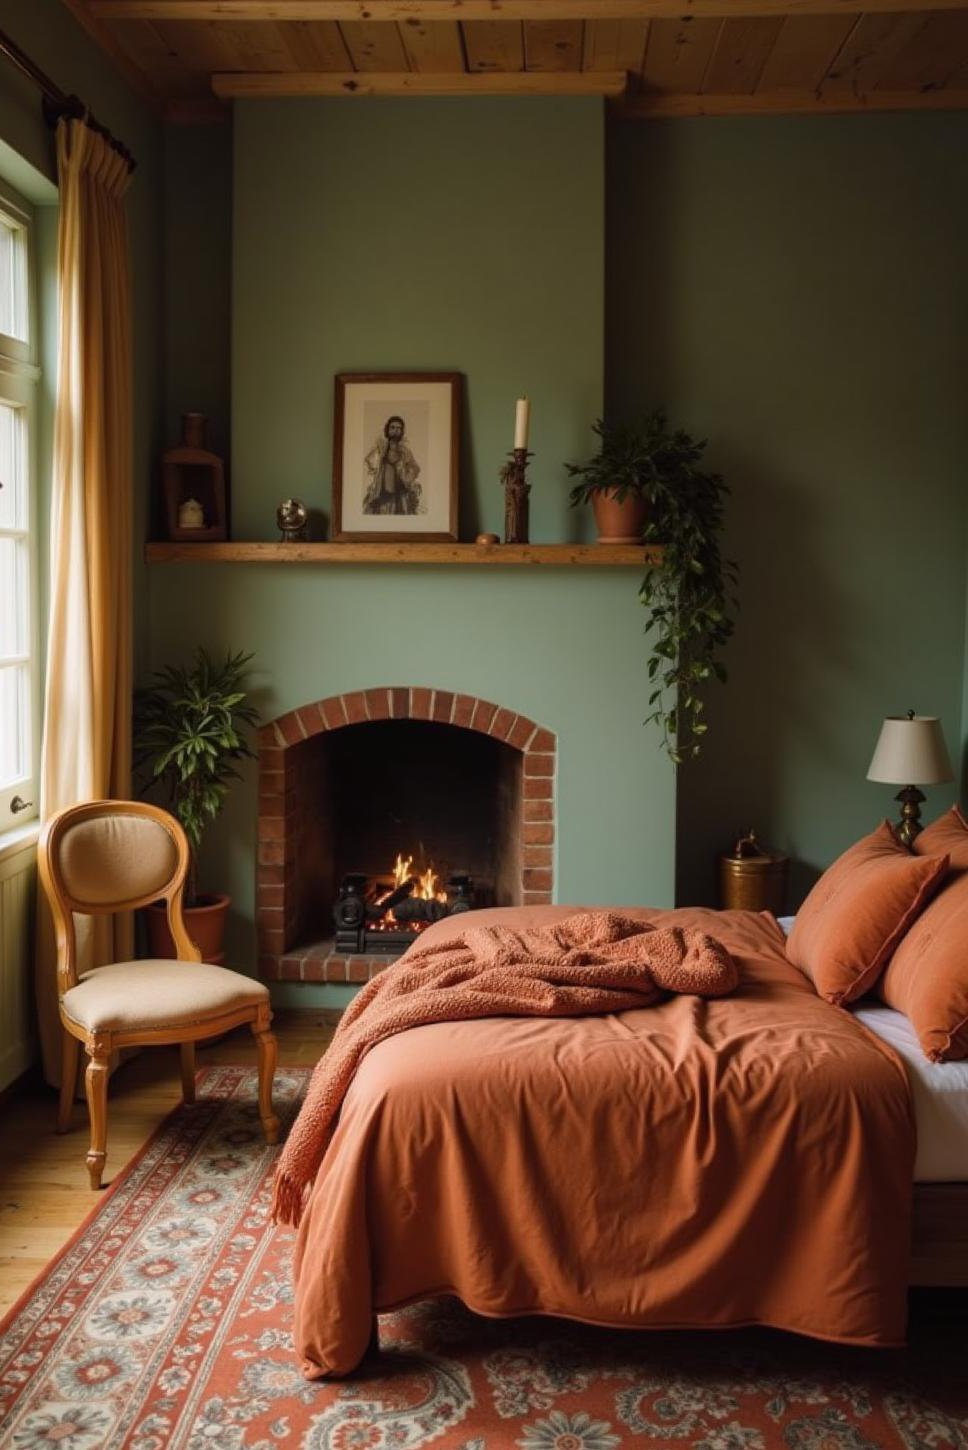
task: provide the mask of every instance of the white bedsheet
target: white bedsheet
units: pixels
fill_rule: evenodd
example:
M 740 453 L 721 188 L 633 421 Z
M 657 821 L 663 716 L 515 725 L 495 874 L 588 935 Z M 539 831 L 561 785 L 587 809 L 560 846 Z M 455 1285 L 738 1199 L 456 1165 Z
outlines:
M 933 1063 L 925 1057 L 910 1022 L 903 1014 L 886 1006 L 865 1001 L 853 1008 L 855 1015 L 872 1031 L 891 1046 L 904 1061 L 912 1088 L 918 1141 L 914 1176 L 915 1182 L 968 1181 L 968 1062 Z
M 916 1182 L 968 1181 L 968 1061 L 935 1064 L 926 1058 L 909 1021 L 902 1013 L 866 998 L 852 1009 L 860 1021 L 895 1050 L 906 1066 L 913 1096 L 918 1142 L 914 1177 Z M 795 918 L 779 918 L 781 927 L 788 933 Z

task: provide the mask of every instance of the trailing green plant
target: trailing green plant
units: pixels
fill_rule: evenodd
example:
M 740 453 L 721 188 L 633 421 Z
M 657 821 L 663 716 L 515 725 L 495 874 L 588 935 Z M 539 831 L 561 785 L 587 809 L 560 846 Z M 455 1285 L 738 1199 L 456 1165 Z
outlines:
M 708 727 L 705 718 L 705 691 L 712 681 L 726 682 L 727 674 L 720 653 L 733 632 L 738 572 L 736 564 L 722 556 L 720 542 L 728 487 L 721 476 L 702 467 L 706 440 L 697 441 L 682 429 L 670 429 L 664 409 L 648 413 L 638 426 L 597 421 L 593 428 L 602 443 L 597 453 L 583 465 L 566 465 L 570 474 L 580 479 L 569 494 L 572 506 L 590 501 L 596 490 L 613 487 L 620 500 L 633 490 L 648 501 L 649 511 L 643 535 L 644 544 L 662 546 L 646 556 L 646 571 L 638 595 L 647 612 L 645 630 L 651 641 L 648 675 L 654 687 L 648 700 L 651 710 L 645 722 L 661 726 L 664 747 L 675 764 L 699 756 Z
M 184 828 L 192 852 L 186 891 L 186 904 L 193 904 L 197 896 L 197 854 L 206 829 L 220 813 L 232 781 L 241 778 L 235 764 L 254 755 L 243 733 L 257 723 L 256 709 L 248 703 L 243 682 L 252 654 L 226 654 L 224 662 L 215 662 L 201 646 L 187 666 L 169 666 L 153 673 L 153 683 L 134 692 L 134 765 L 145 789 L 154 783 L 164 790 L 169 806 Z

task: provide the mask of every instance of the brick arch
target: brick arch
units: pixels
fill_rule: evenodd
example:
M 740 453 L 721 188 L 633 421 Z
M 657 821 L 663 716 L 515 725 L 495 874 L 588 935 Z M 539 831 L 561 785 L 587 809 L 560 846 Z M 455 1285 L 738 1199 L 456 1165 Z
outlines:
M 555 787 L 557 742 L 555 734 L 527 717 L 479 697 L 421 687 L 388 687 L 343 693 L 296 708 L 263 726 L 259 733 L 259 799 L 256 913 L 261 975 L 272 980 L 365 981 L 381 966 L 371 958 L 343 959 L 330 955 L 323 960 L 301 951 L 292 938 L 297 930 L 295 896 L 292 884 L 298 832 L 297 752 L 292 748 L 327 732 L 374 721 L 417 720 L 476 731 L 502 742 L 521 754 L 523 774 L 521 810 L 521 903 L 528 905 L 551 904 L 554 891 Z
M 315 703 L 298 707 L 263 727 L 260 733 L 260 759 L 265 748 L 286 748 L 325 731 L 370 721 L 393 719 L 407 719 L 436 722 L 474 730 L 492 736 L 527 754 L 555 756 L 556 736 L 527 717 L 478 697 L 420 687 L 385 687 L 335 695 Z

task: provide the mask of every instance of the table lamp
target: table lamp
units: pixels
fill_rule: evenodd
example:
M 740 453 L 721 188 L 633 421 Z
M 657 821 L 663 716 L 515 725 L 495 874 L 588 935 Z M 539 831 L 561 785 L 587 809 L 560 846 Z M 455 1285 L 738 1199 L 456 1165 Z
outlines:
M 901 803 L 901 820 L 894 828 L 899 840 L 909 848 L 922 828 L 920 820 L 920 805 L 926 798 L 917 786 L 952 781 L 954 777 L 939 718 L 918 716 L 911 709 L 906 716 L 888 717 L 884 720 L 866 778 L 871 781 L 903 785 L 895 799 Z

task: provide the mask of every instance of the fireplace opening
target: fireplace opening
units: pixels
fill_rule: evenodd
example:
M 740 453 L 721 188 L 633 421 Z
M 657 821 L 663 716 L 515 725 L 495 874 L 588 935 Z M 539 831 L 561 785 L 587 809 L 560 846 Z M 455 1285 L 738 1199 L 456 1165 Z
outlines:
M 520 752 L 490 737 L 434 723 L 408 720 L 372 722 L 333 734 L 329 762 L 335 897 L 328 903 L 340 950 L 402 952 L 414 935 L 442 916 L 479 906 L 513 904 L 513 885 L 520 877 L 518 851 L 522 769 Z
M 260 799 L 257 910 L 261 972 L 267 979 L 362 982 L 400 954 L 433 920 L 476 907 L 541 904 L 553 899 L 555 737 L 534 722 L 480 699 L 415 688 L 371 690 L 303 706 L 263 727 L 260 739 Z
M 428 721 L 390 720 L 361 723 L 317 736 L 292 747 L 298 810 L 298 936 L 305 941 L 337 936 L 336 948 L 350 952 L 384 951 L 399 955 L 412 937 L 439 916 L 471 906 L 510 905 L 519 901 L 521 866 L 520 826 L 523 772 L 522 753 L 493 737 Z M 380 898 L 399 893 L 397 909 L 379 911 Z

